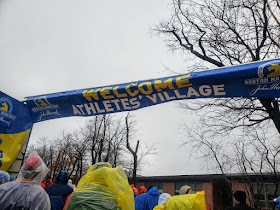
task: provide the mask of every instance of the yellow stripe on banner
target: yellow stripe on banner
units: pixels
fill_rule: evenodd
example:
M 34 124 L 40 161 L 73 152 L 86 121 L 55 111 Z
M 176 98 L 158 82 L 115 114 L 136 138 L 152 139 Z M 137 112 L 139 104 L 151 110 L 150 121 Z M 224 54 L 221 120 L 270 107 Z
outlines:
M 23 145 L 25 141 L 28 137 L 30 130 L 31 129 L 29 129 L 25 131 L 20 133 L 14 134 L 4 134 L 0 133 L 0 165 L 1 165 L 0 170 L 7 171 L 15 160 Z M 1 163 L 1 161 L 2 162 L 2 166 Z

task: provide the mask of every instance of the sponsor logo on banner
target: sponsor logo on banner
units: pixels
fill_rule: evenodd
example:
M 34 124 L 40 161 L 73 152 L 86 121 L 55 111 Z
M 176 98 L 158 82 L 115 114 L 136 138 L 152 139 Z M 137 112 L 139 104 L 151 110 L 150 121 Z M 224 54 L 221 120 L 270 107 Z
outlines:
M 253 96 L 260 91 L 265 91 L 280 90 L 280 63 L 276 61 L 272 61 L 268 62 L 259 66 L 257 74 L 258 74 L 258 78 L 247 79 L 243 82 L 245 82 L 245 85 L 255 85 L 258 87 L 250 92 L 250 96 Z
M 13 109 L 13 105 L 10 99 L 3 97 L 4 98 L 0 98 L 0 121 L 9 126 L 10 126 L 11 121 L 14 121 L 16 118 L 16 116 L 12 114 Z
M 36 107 L 32 107 L 32 111 L 35 112 L 41 112 L 38 118 L 38 121 L 41 121 L 44 116 L 56 115 L 60 115 L 60 114 L 57 109 L 60 107 L 56 104 L 51 104 L 47 99 L 47 97 L 43 96 L 45 97 L 40 97 L 33 100 L 33 101 L 36 105 Z
M 47 97 L 41 97 L 33 100 L 36 105 L 36 107 L 32 107 L 32 111 L 35 112 L 45 111 L 46 110 L 57 109 L 60 107 L 57 105 L 51 104 L 47 99 Z

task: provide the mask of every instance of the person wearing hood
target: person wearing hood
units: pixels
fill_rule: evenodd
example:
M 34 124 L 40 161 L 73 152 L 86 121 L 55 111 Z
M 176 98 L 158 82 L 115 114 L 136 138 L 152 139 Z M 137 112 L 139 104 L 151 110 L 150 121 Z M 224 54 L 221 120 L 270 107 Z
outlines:
M 167 193 L 162 193 L 159 197 L 158 203 L 157 207 L 156 205 L 153 210 L 160 210 L 164 209 L 164 207 L 166 203 L 167 198 L 171 198 L 171 195 Z
M 46 187 L 53 184 L 53 183 L 50 176 L 48 176 L 44 179 L 43 183 L 45 186 Z
M 146 193 L 146 189 L 145 186 L 141 186 L 139 189 L 139 195 L 144 194 L 142 193 Z
M 73 190 L 74 192 L 76 188 L 72 183 L 72 180 L 70 179 L 69 178 L 67 185 L 71 187 Z
M 8 173 L 4 171 L 1 171 L 0 169 L 0 185 L 10 181 L 10 177 Z
M 135 198 L 135 210 L 153 210 L 154 207 L 158 205 L 158 202 L 160 194 L 159 195 L 157 187 L 149 187 L 148 192 L 146 193 L 144 193 Z
M 35 210 L 51 210 L 49 198 L 47 194 L 40 185 L 42 181 L 48 172 L 48 169 L 45 164 L 37 153 L 38 152 L 32 152 L 26 160 L 22 167 L 16 180 L 17 181 L 10 182 L 0 185 L 0 198 L 1 196 L 0 202 L 1 210 L 17 210 L 15 209 L 28 210 L 30 209 Z
M 100 162 L 93 165 L 89 168 L 87 172 L 80 180 L 77 186 L 77 188 L 72 194 L 65 206 L 66 210 L 82 210 L 88 209 L 101 210 L 106 209 L 115 210 L 119 209 L 128 210 L 134 210 L 134 200 L 132 191 L 129 185 L 127 177 L 124 171 L 121 167 L 112 168 L 111 164 L 107 162 Z
M 280 210 L 280 196 L 276 198 L 275 197 L 274 202 L 276 202 L 276 209 L 279 210 Z
M 66 171 L 65 170 L 61 170 L 58 175 L 56 180 L 55 184 L 49 185 L 49 186 L 45 188 L 45 190 L 49 196 L 50 197 L 51 207 L 52 210 L 62 210 L 65 204 L 66 198 L 73 192 L 73 188 L 68 185 L 67 185 L 69 178 L 69 177 Z

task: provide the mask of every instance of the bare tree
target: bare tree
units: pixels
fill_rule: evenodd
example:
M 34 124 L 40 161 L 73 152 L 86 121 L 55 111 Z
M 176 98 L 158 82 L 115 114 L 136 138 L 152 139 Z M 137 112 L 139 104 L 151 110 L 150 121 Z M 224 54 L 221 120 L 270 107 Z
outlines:
M 238 1 L 232 0 L 172 0 L 171 8 L 172 12 L 171 17 L 167 20 L 160 22 L 153 31 L 162 38 L 170 49 L 174 51 L 180 51 L 190 58 L 203 61 L 207 67 L 233 65 L 266 59 L 271 59 L 279 57 L 280 31 L 280 13 L 279 0 L 242 0 Z M 246 99 L 234 98 L 226 99 L 204 99 L 181 102 L 180 106 L 195 113 L 197 121 L 196 128 L 189 124 L 183 128 L 186 135 L 185 145 L 191 150 L 197 149 L 200 155 L 196 156 L 208 161 L 211 166 L 216 165 L 220 173 L 240 172 L 246 175 L 250 173 L 259 174 L 271 173 L 275 176 L 274 184 L 278 186 L 279 181 L 277 163 L 279 163 L 279 145 L 280 121 L 279 102 L 277 98 L 250 98 Z M 254 206 L 258 209 L 257 198 L 253 198 Z M 274 192 L 278 191 L 277 186 Z
M 120 166 L 124 168 L 129 176 L 134 171 L 134 176 L 136 176 L 136 170 L 140 170 L 142 164 L 147 156 L 154 154 L 156 149 L 154 145 L 148 147 L 148 149 L 139 149 L 140 154 L 139 158 L 131 160 L 128 153 L 127 146 L 131 149 L 131 137 L 135 131 L 129 121 L 124 121 L 123 118 L 116 118 L 111 115 L 104 115 L 100 116 L 95 116 L 88 120 L 86 124 L 77 130 L 70 132 L 63 131 L 61 136 L 52 141 L 51 141 L 46 138 L 42 138 L 34 145 L 29 146 L 28 151 L 36 150 L 50 169 L 49 174 L 54 180 L 61 169 L 66 170 L 75 183 L 77 184 L 79 180 L 86 172 L 89 166 L 99 162 L 109 162 L 114 167 Z M 136 147 L 136 154 L 138 151 L 139 142 Z
M 221 67 L 227 65 L 233 65 L 251 61 L 255 61 L 279 57 L 279 37 L 280 33 L 278 21 L 280 15 L 275 11 L 279 11 L 279 4 L 277 1 L 259 0 L 244 0 L 240 1 L 228 0 L 220 0 L 216 1 L 208 0 L 200 0 L 196 1 L 188 0 L 172 0 L 172 15 L 170 19 L 166 21 L 162 21 L 154 30 L 158 35 L 162 36 L 170 49 L 174 50 L 179 50 L 191 56 L 202 60 L 209 65 Z M 261 107 L 263 112 L 254 123 L 269 120 L 273 121 L 280 134 L 280 121 L 279 104 L 277 99 L 260 99 L 254 102 L 254 106 L 245 107 L 254 114 L 255 106 Z M 243 108 L 242 104 L 249 102 L 239 98 L 237 104 L 231 102 L 234 100 L 226 100 L 220 99 L 218 100 L 210 101 L 209 105 L 217 107 L 221 105 L 238 112 Z M 208 106 L 208 101 L 201 104 L 200 109 Z
M 129 141 L 130 133 L 129 134 L 132 124 L 134 123 L 133 121 L 129 121 L 129 113 L 128 113 L 125 119 L 126 125 L 126 146 L 127 148 L 133 156 L 133 183 L 136 187 L 137 179 L 137 167 L 138 159 L 137 155 L 139 144 L 139 140 L 138 140 L 136 145 L 135 150 L 132 149 Z

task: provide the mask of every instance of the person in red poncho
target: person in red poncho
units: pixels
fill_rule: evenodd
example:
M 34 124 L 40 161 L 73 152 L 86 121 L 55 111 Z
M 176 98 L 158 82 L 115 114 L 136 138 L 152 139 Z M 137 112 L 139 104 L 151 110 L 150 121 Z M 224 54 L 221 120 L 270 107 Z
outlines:
M 138 189 L 133 186 L 135 185 L 132 184 L 130 185 L 134 193 L 134 197 L 138 196 Z
M 144 194 L 142 193 L 146 193 L 146 189 L 145 186 L 141 186 L 139 189 L 139 195 Z
M 53 183 L 50 176 L 48 176 L 44 179 L 43 183 L 45 186 L 46 187 L 53 184 Z

